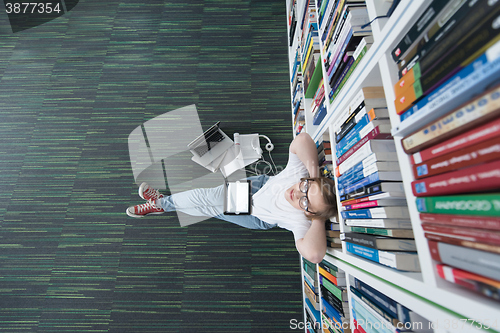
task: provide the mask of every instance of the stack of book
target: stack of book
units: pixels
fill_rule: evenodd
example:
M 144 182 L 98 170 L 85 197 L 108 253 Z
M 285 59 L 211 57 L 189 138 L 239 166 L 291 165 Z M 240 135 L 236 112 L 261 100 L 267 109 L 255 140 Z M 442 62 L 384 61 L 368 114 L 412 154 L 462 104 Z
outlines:
M 292 86 L 292 106 L 294 121 L 293 119 L 294 130 L 296 134 L 300 133 L 304 130 L 305 122 L 305 113 L 303 103 L 303 90 L 302 75 L 300 61 L 300 51 L 301 50 L 297 49 L 295 55 L 295 59 L 293 63 L 291 80 Z
M 341 249 L 342 247 L 341 237 L 340 224 L 338 223 L 336 218 L 331 218 L 331 220 L 325 223 L 326 233 L 327 247 L 330 248 L 336 248 Z
M 350 321 L 348 299 L 346 285 L 346 278 L 345 273 L 332 264 L 324 260 L 318 264 L 322 308 L 321 315 L 324 324 L 323 328 L 327 328 L 332 332 L 342 332 L 347 333 L 351 332 L 350 327 Z
M 320 57 L 319 41 L 315 1 L 313 0 L 305 1 L 306 6 L 303 13 L 304 13 L 301 26 L 301 30 L 302 32 L 300 42 L 301 65 L 302 69 L 304 89 L 305 94 L 307 99 L 309 95 L 313 95 L 317 88 L 317 84 L 319 81 L 312 80 L 316 68 L 316 64 Z M 310 83 L 315 81 L 316 85 L 309 90 Z
M 354 326 L 361 332 L 372 332 L 375 326 L 378 332 L 399 332 L 410 331 L 408 328 L 413 332 L 433 332 L 432 323 L 426 319 L 395 301 L 369 285 L 351 275 L 349 276 L 350 288 L 350 296 Z
M 500 73 L 500 38 L 498 20 L 500 13 L 500 3 L 496 1 L 481 0 L 473 1 L 462 1 L 448 0 L 446 1 L 433 1 L 392 52 L 393 59 L 398 64 L 400 80 L 395 84 L 395 108 L 402 122 L 412 123 L 415 119 L 422 119 L 437 112 L 446 112 L 468 100 L 485 89 L 493 82 L 497 80 Z
M 397 159 L 394 142 L 390 134 L 391 129 L 383 92 L 381 87 L 361 88 L 334 126 L 336 143 L 335 150 L 338 195 L 342 204 L 340 213 L 347 228 L 342 236 L 348 252 L 402 270 L 419 271 L 418 260 L 402 183 L 402 178 Z M 391 257 L 393 260 L 385 260 L 384 257 Z
M 316 70 L 318 74 L 315 73 L 314 75 L 318 75 L 321 79 L 318 85 L 318 87 L 311 104 L 311 110 L 313 117 L 313 125 L 319 125 L 326 115 L 327 111 L 325 100 L 325 92 L 323 79 L 322 77 L 321 66 L 317 66 L 319 69 Z M 312 79 L 315 80 L 315 78 Z
M 497 263 L 500 262 L 500 98 L 500 85 L 496 85 L 438 119 L 402 139 L 402 145 L 405 152 L 409 154 L 415 179 L 412 183 L 412 190 L 417 199 L 417 208 L 433 259 L 440 263 L 436 266 L 441 277 L 499 300 L 500 269 Z
M 322 47 L 322 54 L 323 64 L 327 76 L 324 77 L 325 91 L 331 104 L 366 52 L 373 42 L 372 34 L 370 25 L 365 25 L 369 20 L 365 2 L 352 0 L 345 1 L 339 0 L 323 0 L 319 8 L 323 14 L 320 21 L 319 30 L 320 43 Z
M 306 317 L 307 327 L 321 327 L 321 323 L 319 299 L 319 285 L 318 280 L 317 265 L 313 263 L 302 257 L 303 266 L 304 286 L 304 290 L 306 307 Z

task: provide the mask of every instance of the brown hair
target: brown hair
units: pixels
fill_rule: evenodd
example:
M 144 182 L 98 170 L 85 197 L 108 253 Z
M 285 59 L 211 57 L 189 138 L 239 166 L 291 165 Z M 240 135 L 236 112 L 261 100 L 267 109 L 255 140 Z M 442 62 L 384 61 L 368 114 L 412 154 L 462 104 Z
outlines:
M 316 181 L 320 186 L 323 198 L 327 206 L 326 210 L 320 212 L 316 212 L 311 214 L 305 214 L 308 219 L 316 218 L 325 220 L 329 220 L 333 217 L 338 217 L 338 213 L 337 200 L 335 190 L 335 184 L 333 180 L 329 178 L 325 177 L 318 177 L 314 178 L 308 178 L 308 179 Z

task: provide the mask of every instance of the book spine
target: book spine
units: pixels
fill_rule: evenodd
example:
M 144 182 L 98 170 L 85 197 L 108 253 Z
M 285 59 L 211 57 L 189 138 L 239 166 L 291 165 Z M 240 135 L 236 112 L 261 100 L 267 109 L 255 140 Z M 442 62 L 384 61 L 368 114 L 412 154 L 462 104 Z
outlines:
M 353 192 L 363 187 L 368 186 L 369 186 L 374 183 L 377 182 L 381 181 L 378 170 L 377 172 L 373 173 L 352 185 L 349 186 L 344 189 L 343 187 L 339 193 L 339 195 L 344 195 L 344 193 L 348 193 Z
M 491 139 L 496 138 L 500 136 L 500 118 L 470 130 L 460 135 L 458 135 L 445 141 L 423 150 L 410 155 L 410 162 L 413 164 L 419 164 L 434 158 L 466 148 L 478 143 Z
M 354 283 L 355 288 L 367 298 L 375 304 L 390 314 L 393 318 L 398 318 L 397 302 L 396 302 L 384 294 L 375 289 L 369 285 L 355 278 Z
M 441 156 L 412 166 L 414 175 L 416 179 L 420 179 L 452 171 L 495 160 L 500 159 L 500 144 L 497 139 L 492 139 L 468 147 L 459 151 Z
M 351 296 L 351 301 L 353 309 L 365 319 L 365 322 L 369 328 L 370 327 L 375 324 L 378 324 L 377 328 L 377 332 L 384 333 L 399 333 L 399 331 L 389 322 L 374 310 L 367 304 L 364 304 L 362 300 L 358 298 L 356 294 L 353 293 Z
M 485 229 L 496 230 L 500 230 L 500 218 L 479 216 L 454 215 L 446 214 L 439 214 L 421 213 L 420 218 L 421 222 L 426 222 L 436 224 L 457 226 L 458 227 L 465 227 Z
M 395 62 L 398 62 L 401 56 L 403 56 L 405 53 L 422 34 L 432 21 L 446 5 L 447 1 L 435 1 L 430 5 L 408 32 L 405 36 L 392 51 L 391 54 Z
M 462 195 L 446 196 L 424 197 L 416 198 L 416 203 L 418 211 L 422 213 L 452 214 L 463 215 L 487 216 L 500 217 L 500 202 L 498 193 L 491 193 L 487 194 L 472 194 Z
M 337 96 L 340 92 L 344 85 L 347 81 L 352 73 L 356 68 L 358 64 L 362 59 L 368 50 L 368 46 L 365 41 L 365 39 L 363 39 L 356 50 L 355 54 L 352 56 L 356 59 L 336 90 L 332 90 L 329 95 L 331 104 L 333 101 Z
M 500 262 L 500 255 L 454 245 L 429 240 L 428 243 L 432 259 L 445 264 L 477 274 L 485 276 L 496 280 L 500 280 L 500 266 L 496 263 Z
M 457 193 L 474 192 L 481 192 L 495 189 L 500 187 L 500 160 L 491 162 L 470 167 L 426 178 L 412 182 L 412 190 L 414 195 L 418 197 L 423 196 L 445 195 Z
M 437 142 L 441 142 L 457 134 L 471 129 L 493 118 L 498 117 L 500 106 L 500 84 L 494 88 L 489 90 L 443 117 L 442 117 L 421 129 L 407 136 L 402 140 L 403 148 L 407 154 L 410 154 L 428 147 Z
M 490 1 L 485 0 L 473 1 L 468 5 L 463 6 L 460 10 L 455 13 L 455 17 L 466 16 L 458 22 L 454 18 L 449 20 L 445 25 L 447 30 L 442 33 L 439 33 L 431 37 L 419 51 L 410 59 L 406 58 L 406 63 L 400 70 L 400 77 L 415 64 L 416 60 L 420 62 L 421 72 L 424 75 L 430 71 L 434 71 L 441 61 L 445 57 L 459 53 L 461 49 L 466 49 L 465 42 L 471 35 L 473 39 L 481 33 L 479 31 L 486 21 L 490 20 L 498 14 L 498 6 Z M 477 50 L 480 47 L 474 46 L 472 47 Z
M 337 280 L 337 278 L 329 272 L 324 269 L 324 268 L 320 266 L 319 269 L 319 273 L 329 280 L 331 282 L 336 285 L 338 285 Z
M 392 228 L 411 229 L 411 224 L 410 220 L 398 220 L 376 219 L 347 219 L 344 221 L 347 226 L 355 226 L 375 228 Z
M 332 283 L 327 279 L 322 276 L 320 276 L 320 284 L 322 285 L 328 290 L 337 298 L 341 301 L 343 301 L 343 295 L 345 292 L 340 289 Z
M 390 133 L 381 133 L 380 126 L 376 126 L 376 127 L 372 129 L 369 133 L 364 136 L 341 155 L 336 161 L 336 165 L 340 165 L 357 151 L 367 142 L 371 140 L 378 139 L 391 139 L 392 137 Z
M 364 101 L 363 101 L 350 114 L 344 122 L 340 127 L 340 130 L 335 132 L 335 142 L 337 143 L 343 138 L 344 138 L 347 133 L 356 125 L 357 121 L 357 114 L 363 110 L 364 111 L 365 104 Z
M 429 233 L 440 234 L 446 235 L 452 237 L 461 237 L 468 240 L 478 242 L 482 242 L 492 244 L 500 245 L 500 233 L 489 230 L 480 230 L 469 228 L 450 227 L 450 226 L 435 225 L 427 223 L 422 223 L 423 230 Z
M 473 62 L 465 67 L 450 78 L 437 89 L 423 98 L 409 109 L 400 115 L 401 122 L 411 122 L 426 116 L 433 110 L 441 107 L 445 110 L 449 110 L 454 108 L 469 100 L 475 95 L 487 88 L 497 78 L 500 71 L 500 60 L 498 56 L 500 55 L 500 42 L 498 42 L 487 51 Z
M 443 235 L 430 233 L 424 233 L 424 236 L 428 239 L 437 242 L 442 242 L 454 245 L 461 246 L 488 252 L 500 254 L 500 246 L 491 244 L 480 243 L 476 241 L 465 240 L 461 238 L 451 237 Z
M 345 315 L 342 302 L 338 300 L 338 298 L 333 295 L 328 289 L 323 286 L 321 286 L 321 294 L 325 301 L 336 310 L 337 310 L 337 312 L 343 316 Z

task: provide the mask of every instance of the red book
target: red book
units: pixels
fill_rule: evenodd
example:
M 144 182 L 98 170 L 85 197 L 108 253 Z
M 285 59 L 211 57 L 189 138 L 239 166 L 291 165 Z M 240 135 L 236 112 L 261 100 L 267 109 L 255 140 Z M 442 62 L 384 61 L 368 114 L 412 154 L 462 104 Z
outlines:
M 423 230 L 429 233 L 440 234 L 445 236 L 458 238 L 465 239 L 471 241 L 478 242 L 482 242 L 490 244 L 500 245 L 500 232 L 496 231 L 467 228 L 453 227 L 449 226 L 435 225 L 427 223 L 422 223 Z
M 390 133 L 381 133 L 378 125 L 375 128 L 362 138 L 352 147 L 339 158 L 336 161 L 336 165 L 338 166 L 353 154 L 360 148 L 368 141 L 374 139 L 391 139 L 392 137 Z
M 500 289 L 500 281 L 495 280 L 476 274 L 463 270 L 446 265 L 440 264 L 436 264 L 437 272 L 441 278 L 446 280 L 468 288 L 474 291 L 480 291 L 480 288 L 478 288 L 478 284 L 488 285 L 492 287 L 497 290 Z
M 435 145 L 416 153 L 410 155 L 411 164 L 418 164 L 436 157 L 466 148 L 474 144 L 494 138 L 498 138 L 500 135 L 500 118 L 480 126 Z
M 437 242 L 442 242 L 454 245 L 466 247 L 479 250 L 484 251 L 500 254 L 500 246 L 498 245 L 483 243 L 468 240 L 456 237 L 452 237 L 436 234 L 428 233 L 424 233 L 425 237 L 430 240 Z
M 413 165 L 413 172 L 416 179 L 420 179 L 450 171 L 459 169 L 482 163 L 500 159 L 500 142 L 497 137 L 471 146 L 456 152 L 449 153 L 422 163 Z
M 412 190 L 414 195 L 418 197 L 423 196 L 433 196 L 475 192 L 484 192 L 490 190 L 495 189 L 500 187 L 500 160 L 495 161 L 466 168 L 418 180 L 412 182 Z
M 427 222 L 435 224 L 450 225 L 460 227 L 466 227 L 484 229 L 496 230 L 500 230 L 500 218 L 498 217 L 475 216 L 459 215 L 443 214 L 421 213 L 420 218 L 421 222 Z

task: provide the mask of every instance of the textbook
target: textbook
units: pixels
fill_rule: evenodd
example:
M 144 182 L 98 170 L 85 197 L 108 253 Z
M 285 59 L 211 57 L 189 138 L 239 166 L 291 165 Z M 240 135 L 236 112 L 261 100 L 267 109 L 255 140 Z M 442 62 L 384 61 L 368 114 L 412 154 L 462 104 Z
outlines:
M 411 229 L 412 227 L 411 222 L 408 218 L 407 220 L 401 219 L 347 219 L 343 222 L 348 226 L 354 226 L 374 228 L 382 228 L 403 229 Z
M 491 253 L 445 243 L 428 240 L 428 244 L 432 259 L 444 264 L 448 265 L 490 278 L 497 280 L 500 280 L 500 265 L 497 264 L 500 262 L 500 254 Z
M 383 192 L 387 193 L 387 196 L 394 197 L 405 197 L 404 189 L 402 182 L 383 182 L 379 183 L 360 188 L 352 192 L 349 192 L 345 194 L 340 196 L 340 201 L 342 201 L 360 197 L 368 196 L 376 194 Z
M 374 163 L 366 168 L 355 173 L 351 173 L 348 177 L 346 177 L 340 181 L 340 177 L 337 179 L 339 192 L 338 191 L 339 196 L 344 194 L 344 189 L 353 186 L 364 179 L 372 177 L 371 180 L 375 180 L 373 183 L 377 181 L 402 181 L 401 172 L 397 171 L 377 171 L 377 165 Z M 382 161 L 378 163 L 383 163 Z
M 373 208 L 342 211 L 341 212 L 343 219 L 356 219 L 379 218 L 409 218 L 409 214 L 407 206 L 394 207 L 377 207 Z
M 370 140 L 365 143 L 355 152 L 349 157 L 339 165 L 335 169 L 336 176 L 338 177 L 357 164 L 362 161 L 369 156 L 373 154 L 372 158 L 376 161 L 398 161 L 394 141 L 380 140 Z
M 412 165 L 414 175 L 416 179 L 420 179 L 431 176 L 442 174 L 449 171 L 456 170 L 500 159 L 500 141 L 497 137 L 483 142 L 478 143 L 455 152 L 454 152 L 437 157 L 421 163 Z
M 419 272 L 420 270 L 417 252 L 384 251 L 379 250 L 356 244 L 346 242 L 346 248 L 348 252 L 381 264 L 387 266 L 404 271 L 410 271 Z
M 400 331 L 393 324 L 393 320 L 387 318 L 383 315 L 370 306 L 361 299 L 356 292 L 351 292 L 351 305 L 357 314 L 361 315 L 364 319 L 364 324 L 368 329 L 373 326 L 378 327 L 377 332 L 389 333 L 399 333 Z
M 336 144 L 336 155 L 337 159 L 341 157 L 344 154 L 359 141 L 364 137 L 368 135 L 371 131 L 377 127 L 381 137 L 391 137 L 390 133 L 391 127 L 389 119 L 376 120 L 370 121 L 369 117 L 366 113 L 356 124 L 348 134 Z
M 372 130 L 370 125 L 370 124 L 375 125 L 374 123 L 370 123 L 366 129 L 371 129 L 365 136 L 360 139 L 356 138 L 357 142 L 356 142 L 348 149 L 342 149 L 345 151 L 340 157 L 336 159 L 336 165 L 340 165 L 357 151 L 367 142 L 373 140 L 385 140 L 393 138 L 390 132 L 390 124 L 383 124 L 379 126 L 375 126 Z
M 366 209 L 367 208 L 379 207 L 400 206 L 406 206 L 406 202 L 407 203 L 405 198 L 400 198 L 396 199 L 384 199 L 368 200 L 363 202 L 357 203 L 348 203 L 345 205 L 343 204 L 341 208 L 343 210 Z
M 500 188 L 500 160 L 481 164 L 470 167 L 433 176 L 411 182 L 413 194 L 418 197 L 425 196 L 443 195 L 474 192 L 482 192 L 495 189 Z
M 448 1 L 433 1 L 424 12 L 423 12 L 415 23 L 392 51 L 391 54 L 395 62 L 398 62 L 408 49 L 410 49 L 424 34 L 431 26 L 431 24 L 445 6 Z
M 481 142 L 491 139 L 500 137 L 500 117 L 487 123 L 479 126 L 468 131 L 436 144 L 435 145 L 410 155 L 410 160 L 411 164 L 418 164 L 429 160 L 452 152 L 456 152 L 460 150 Z
M 496 300 L 500 300 L 500 281 L 497 279 L 492 279 L 460 269 L 441 264 L 436 264 L 436 269 L 438 274 L 441 278 L 479 293 Z
M 416 203 L 418 211 L 422 213 L 452 214 L 463 215 L 489 216 L 496 217 L 500 217 L 500 193 L 488 193 L 484 194 L 471 194 L 461 195 L 441 196 L 416 198 Z
M 371 154 L 366 158 L 352 167 L 339 177 L 337 179 L 339 184 L 344 184 L 347 182 L 353 183 L 376 172 L 385 172 L 400 173 L 399 164 L 396 162 L 377 162 L 375 154 Z
M 414 239 L 403 239 L 372 235 L 360 233 L 350 232 L 346 232 L 343 236 L 342 240 L 348 242 L 380 250 L 397 251 L 410 251 L 414 252 L 417 251 Z
M 429 147 L 437 143 L 450 138 L 458 134 L 471 129 L 492 119 L 497 118 L 500 114 L 500 85 L 497 86 L 484 92 L 443 116 L 411 134 L 406 136 L 402 139 L 402 143 L 405 153 L 410 154 Z
M 352 232 L 383 236 L 399 238 L 409 238 L 413 239 L 414 237 L 413 231 L 410 229 L 399 229 L 377 228 L 373 228 L 359 227 L 353 226 L 349 228 Z
M 466 227 L 483 229 L 496 230 L 500 230 L 500 217 L 486 217 L 482 216 L 462 215 L 441 214 L 421 213 L 420 218 L 421 222 L 426 222 L 436 224 L 457 226 L 458 227 Z
M 375 86 L 377 87 L 365 87 L 360 89 L 352 99 L 349 103 L 346 108 L 342 110 L 338 118 L 333 124 L 333 128 L 336 135 L 340 135 L 339 134 L 340 129 L 348 123 L 352 118 L 356 116 L 357 112 L 365 106 L 367 110 L 371 110 L 373 108 L 382 108 L 387 107 L 384 91 L 382 87 Z
M 471 63 L 462 69 L 446 81 L 437 89 L 423 98 L 399 116 L 402 124 L 398 127 L 402 127 L 404 123 L 412 123 L 425 117 L 429 116 L 431 121 L 443 114 L 465 102 L 477 94 L 487 89 L 490 84 L 496 81 L 500 72 L 500 42 L 497 42 L 484 53 Z M 432 112 L 439 108 L 441 112 Z
M 500 254 L 500 245 L 485 243 L 478 242 L 463 238 L 457 237 L 451 237 L 451 236 L 425 232 L 424 235 L 427 239 L 437 242 L 441 242 L 459 246 L 470 248 L 478 250 L 485 251 L 493 253 Z
M 451 226 L 445 226 L 437 224 L 422 223 L 422 228 L 426 233 L 430 233 L 442 235 L 469 240 L 469 241 L 500 245 L 500 232 L 491 230 L 479 229 L 468 228 Z
M 409 70 L 414 69 L 417 62 L 420 66 L 419 72 L 425 75 L 434 72 L 432 75 L 440 74 L 446 71 L 442 65 L 454 67 L 463 61 L 465 65 L 472 60 L 487 40 L 491 40 L 496 27 L 492 23 L 498 14 L 499 6 L 494 2 L 487 0 L 470 0 L 466 6 L 462 0 L 463 5 L 447 22 L 443 22 L 442 32 L 436 34 L 431 38 L 420 48 L 416 48 L 406 56 L 400 63 L 399 78 L 403 77 L 407 75 Z M 467 60 L 468 57 L 472 59 Z
M 351 183 L 346 182 L 338 185 L 339 190 L 338 195 L 342 196 L 342 195 L 356 191 L 366 186 L 369 186 L 378 182 L 387 181 L 402 181 L 402 177 L 400 172 L 381 172 L 377 171 L 373 173 L 350 185 L 347 184 Z M 356 181 L 353 178 L 352 181 Z
M 389 199 L 406 200 L 406 197 L 404 196 L 399 195 L 395 197 L 391 196 L 392 195 L 390 193 L 382 192 L 375 194 L 357 198 L 355 198 L 347 200 L 341 202 L 341 205 L 344 206 L 370 201 L 382 199 Z

